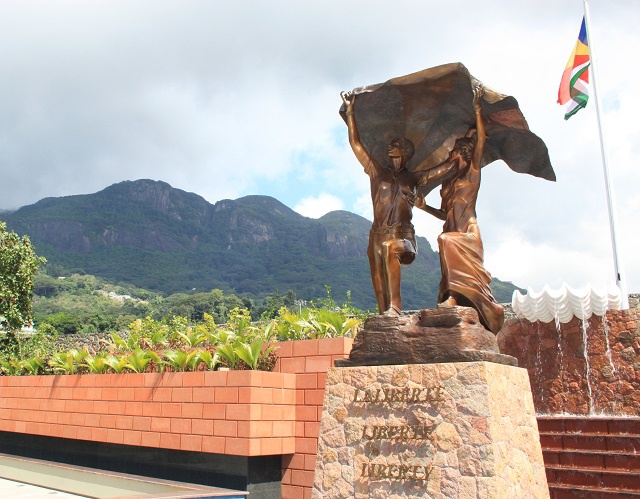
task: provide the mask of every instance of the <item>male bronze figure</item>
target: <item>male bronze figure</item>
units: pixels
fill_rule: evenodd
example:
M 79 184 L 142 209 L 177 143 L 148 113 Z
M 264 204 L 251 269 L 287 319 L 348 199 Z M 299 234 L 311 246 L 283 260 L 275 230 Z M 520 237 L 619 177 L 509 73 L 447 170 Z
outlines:
M 355 95 L 350 93 L 342 93 L 346 106 L 346 119 L 349 135 L 349 141 L 355 155 L 364 168 L 365 173 L 369 175 L 374 216 L 369 238 L 368 252 L 373 286 L 380 315 L 399 315 L 402 309 L 401 286 L 401 265 L 407 265 L 413 262 L 417 251 L 414 228 L 412 224 L 412 209 L 416 201 L 417 187 L 432 182 L 453 170 L 455 165 L 451 163 L 426 171 L 410 171 L 405 167 L 415 152 L 414 144 L 405 137 L 396 137 L 387 145 L 388 165 L 384 166 L 377 163 L 361 143 L 354 113 Z

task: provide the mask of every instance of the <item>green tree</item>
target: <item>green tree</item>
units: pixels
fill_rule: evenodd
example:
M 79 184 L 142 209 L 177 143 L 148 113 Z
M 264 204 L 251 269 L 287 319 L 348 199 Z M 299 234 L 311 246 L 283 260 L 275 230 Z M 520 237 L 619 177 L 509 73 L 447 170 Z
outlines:
M 82 324 L 80 318 L 73 314 L 66 312 L 59 312 L 48 316 L 44 319 L 44 323 L 51 325 L 59 334 L 75 334 L 82 328 Z M 89 332 L 96 332 L 94 331 L 86 331 Z
M 240 298 L 233 294 L 225 295 L 221 289 L 215 289 L 207 293 L 201 293 L 189 294 L 179 293 L 169 296 L 166 301 L 167 308 L 161 311 L 163 316 L 170 316 L 174 315 L 188 318 L 191 321 L 200 321 L 204 320 L 204 314 L 208 314 L 212 315 L 217 323 L 222 323 L 226 321 L 229 311 L 235 308 L 243 306 L 243 302 Z
M 46 262 L 45 258 L 37 256 L 27 236 L 20 238 L 16 233 L 7 231 L 6 223 L 0 221 L 0 327 L 4 327 L 10 332 L 19 331 L 25 324 L 29 324 L 31 320 L 31 303 L 33 296 L 34 277 L 39 265 Z

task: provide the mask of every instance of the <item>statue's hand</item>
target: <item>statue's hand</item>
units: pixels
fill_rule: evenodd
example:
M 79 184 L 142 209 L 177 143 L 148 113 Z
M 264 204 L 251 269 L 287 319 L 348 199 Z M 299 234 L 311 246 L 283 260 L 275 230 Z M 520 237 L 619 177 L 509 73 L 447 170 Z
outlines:
M 405 196 L 410 205 L 413 206 L 415 205 L 417 199 L 416 195 L 412 192 L 407 192 L 406 191 Z
M 473 89 L 473 104 L 476 109 L 480 108 L 481 99 L 484 94 L 484 86 L 480 83 L 476 85 L 475 85 Z
M 415 199 L 414 204 L 413 202 L 414 207 L 424 210 L 426 205 L 424 198 L 425 197 L 419 196 L 418 195 Z
M 339 93 L 343 101 L 346 106 L 353 105 L 353 100 L 354 102 L 355 97 L 351 91 L 343 91 Z

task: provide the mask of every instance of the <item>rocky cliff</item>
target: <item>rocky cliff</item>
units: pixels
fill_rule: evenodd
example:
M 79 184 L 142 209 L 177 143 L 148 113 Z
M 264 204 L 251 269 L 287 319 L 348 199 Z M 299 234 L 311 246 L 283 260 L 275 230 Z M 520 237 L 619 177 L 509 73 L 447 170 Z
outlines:
M 234 200 L 222 200 L 212 205 L 200 196 L 174 188 L 165 182 L 140 180 L 120 182 L 94 194 L 45 199 L 11 213 L 0 215 L 13 231 L 29 235 L 38 252 L 52 263 L 68 269 L 81 269 L 88 273 L 158 291 L 171 292 L 219 288 L 229 292 L 259 294 L 293 289 L 300 298 L 309 299 L 325 296 L 325 285 L 331 286 L 337 299 L 343 299 L 347 290 L 351 290 L 354 305 L 364 308 L 374 308 L 366 251 L 370 222 L 359 216 L 343 211 L 332 212 L 317 220 L 303 217 L 275 199 L 267 196 L 249 196 Z M 403 281 L 405 308 L 422 308 L 435 305 L 440 272 L 437 253 L 433 252 L 426 239 L 418 238 L 419 252 L 415 262 L 405 272 Z M 502 285 L 504 291 L 498 291 L 498 300 L 509 301 L 514 286 Z

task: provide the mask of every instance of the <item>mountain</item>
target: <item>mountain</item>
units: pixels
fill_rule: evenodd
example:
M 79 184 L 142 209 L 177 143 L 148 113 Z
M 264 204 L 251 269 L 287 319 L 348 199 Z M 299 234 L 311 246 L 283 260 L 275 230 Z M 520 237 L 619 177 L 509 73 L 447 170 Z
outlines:
M 199 195 L 173 188 L 163 181 L 139 180 L 120 182 L 94 194 L 49 198 L 0 216 L 12 230 L 20 234 L 28 234 L 39 255 L 45 256 L 49 263 L 71 270 L 79 270 L 118 282 L 127 282 L 143 288 L 169 293 L 220 289 L 238 294 L 263 295 L 277 290 L 283 293 L 292 288 L 302 300 L 325 296 L 325 285 L 331 286 L 333 295 L 338 301 L 345 298 L 347 290 L 351 290 L 353 305 L 366 309 L 375 309 L 366 253 L 370 221 L 346 211 L 334 211 L 317 220 L 303 217 L 275 199 L 267 196 L 248 196 L 235 200 L 222 200 L 212 205 Z M 435 306 L 440 275 L 438 254 L 432 250 L 427 240 L 418 237 L 419 254 L 413 264 L 403 272 L 403 295 L 405 309 L 415 309 Z M 499 301 L 510 301 L 514 285 L 494 281 L 496 297 Z

